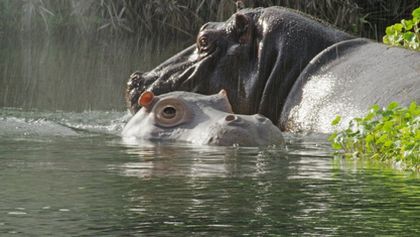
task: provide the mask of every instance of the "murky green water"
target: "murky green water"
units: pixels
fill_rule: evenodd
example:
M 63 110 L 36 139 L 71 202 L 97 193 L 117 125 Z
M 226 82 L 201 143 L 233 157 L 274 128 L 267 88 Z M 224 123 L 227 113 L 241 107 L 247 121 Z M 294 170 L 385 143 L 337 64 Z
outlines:
M 0 236 L 232 236 L 315 235 L 328 236 L 371 235 L 420 236 L 420 179 L 414 175 L 371 164 L 331 158 L 329 147 L 323 136 L 286 136 L 288 143 L 286 148 L 258 148 L 195 146 L 187 144 L 166 143 L 162 144 L 125 144 L 118 134 L 127 117 L 124 112 L 90 112 L 78 113 L 26 111 L 2 108 L 0 115 Z

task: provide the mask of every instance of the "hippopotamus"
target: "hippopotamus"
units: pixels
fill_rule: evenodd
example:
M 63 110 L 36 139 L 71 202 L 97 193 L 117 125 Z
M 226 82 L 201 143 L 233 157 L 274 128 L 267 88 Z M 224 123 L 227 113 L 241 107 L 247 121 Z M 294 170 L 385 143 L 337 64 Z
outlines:
M 127 123 L 122 132 L 122 136 L 126 139 L 133 138 L 143 140 L 176 141 L 190 142 L 196 144 L 203 144 L 227 146 L 233 145 L 248 146 L 280 145 L 284 143 L 283 137 L 280 129 L 273 124 L 269 119 L 259 114 L 251 115 L 246 115 L 234 114 L 225 90 L 221 90 L 219 93 L 212 95 L 205 95 L 188 92 L 175 91 L 156 96 L 152 92 L 148 91 L 143 92 L 138 102 L 142 107 Z
M 244 9 L 237 12 L 225 22 L 210 22 L 203 25 L 197 35 L 196 43 L 170 58 L 149 72 L 134 72 L 128 82 L 126 97 L 130 109 L 134 114 L 142 107 L 136 103 L 141 93 L 147 90 L 157 95 L 173 91 L 186 91 L 209 95 L 226 88 L 234 112 L 242 114 L 263 114 L 284 131 L 310 131 L 327 133 L 332 131 L 330 121 L 340 114 L 344 121 L 367 112 L 369 107 L 375 104 L 384 106 L 393 100 L 405 106 L 412 101 L 420 102 L 420 53 L 399 48 L 392 48 L 370 40 L 355 37 L 326 23 L 297 11 L 280 7 Z

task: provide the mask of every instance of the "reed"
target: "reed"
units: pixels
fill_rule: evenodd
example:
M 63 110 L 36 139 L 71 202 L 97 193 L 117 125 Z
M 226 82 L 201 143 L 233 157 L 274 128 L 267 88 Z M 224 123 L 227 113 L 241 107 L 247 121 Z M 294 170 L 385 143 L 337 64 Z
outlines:
M 0 35 L 14 33 L 31 32 L 35 34 L 53 36 L 71 35 L 99 37 L 141 37 L 161 42 L 176 39 L 184 40 L 194 38 L 197 31 L 202 24 L 208 21 L 224 21 L 236 10 L 233 1 L 223 0 L 186 0 L 182 1 L 172 0 L 56 0 L 0 0 Z M 402 0 L 398 1 L 380 0 L 325 0 L 321 1 L 305 0 L 246 0 L 246 4 L 251 7 L 264 7 L 276 5 L 293 8 L 317 17 L 353 34 L 374 39 L 381 39 L 385 31 L 385 27 L 409 15 L 411 11 L 419 5 L 420 0 Z

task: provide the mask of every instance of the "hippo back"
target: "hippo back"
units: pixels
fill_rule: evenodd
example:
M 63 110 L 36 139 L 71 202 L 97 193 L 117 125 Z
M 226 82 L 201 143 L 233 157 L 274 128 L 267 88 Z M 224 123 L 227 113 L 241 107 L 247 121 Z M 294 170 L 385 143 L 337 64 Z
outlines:
M 282 129 L 296 131 L 300 130 L 320 132 L 332 132 L 332 127 L 329 123 L 338 115 L 342 116 L 345 121 L 341 124 L 346 125 L 351 118 L 363 116 L 374 103 L 384 107 L 394 100 L 402 105 L 407 105 L 412 101 L 420 102 L 420 53 L 400 48 L 391 47 L 365 39 L 354 39 L 337 43 L 327 48 L 311 61 L 296 81 L 287 100 L 279 123 Z

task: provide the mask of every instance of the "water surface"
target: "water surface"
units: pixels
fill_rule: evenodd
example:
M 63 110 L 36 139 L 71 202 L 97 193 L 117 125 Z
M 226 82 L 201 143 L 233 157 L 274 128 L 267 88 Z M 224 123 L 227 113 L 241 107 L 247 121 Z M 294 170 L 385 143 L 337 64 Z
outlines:
M 181 143 L 151 143 L 125 144 L 118 134 L 129 116 L 124 112 L 113 111 L 67 112 L 55 112 L 2 108 L 0 115 L 0 236 L 226 236 L 319 235 L 324 236 L 373 235 L 420 236 L 420 187 L 419 177 L 375 164 L 333 158 L 324 135 L 286 135 L 287 147 L 265 147 L 259 148 L 200 146 Z

